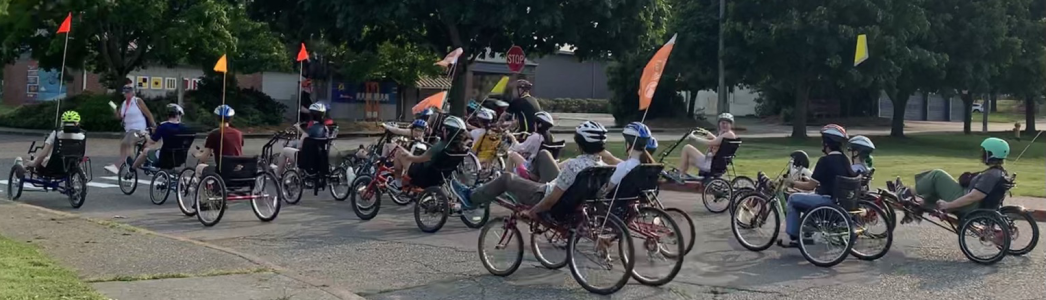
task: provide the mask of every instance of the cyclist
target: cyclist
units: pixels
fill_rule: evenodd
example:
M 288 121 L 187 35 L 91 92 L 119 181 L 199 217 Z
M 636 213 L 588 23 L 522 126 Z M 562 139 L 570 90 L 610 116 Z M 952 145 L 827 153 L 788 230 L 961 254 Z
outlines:
M 132 166 L 131 170 L 141 168 L 147 160 L 152 163 L 159 161 L 160 148 L 171 147 L 176 147 L 177 145 L 169 145 L 163 142 L 174 136 L 185 132 L 187 128 L 180 122 L 184 114 L 184 110 L 181 106 L 172 103 L 166 106 L 168 119 L 164 122 L 160 123 L 150 137 L 142 152 L 132 161 L 128 157 L 128 162 Z M 159 141 L 160 145 L 156 145 Z
M 499 119 L 498 124 L 502 123 L 506 119 L 508 115 L 512 115 L 514 121 L 517 125 L 517 133 L 521 132 L 534 133 L 535 131 L 536 113 L 542 111 L 538 100 L 529 93 L 534 86 L 528 80 L 520 79 L 515 82 L 518 97 L 510 102 L 506 112 L 509 114 L 503 114 Z
M 276 170 L 277 176 L 282 176 L 287 165 L 296 163 L 297 153 L 303 144 L 306 138 L 326 139 L 330 137 L 331 131 L 327 126 L 332 123 L 325 122 L 326 106 L 321 103 L 313 103 L 308 107 L 310 120 L 302 124 L 305 129 L 297 127 L 301 134 L 301 139 L 290 142 L 281 152 L 277 160 Z
M 649 141 L 646 147 L 647 152 L 652 155 L 655 153 L 659 146 L 657 141 L 655 137 L 651 136 Z
M 142 133 L 146 131 L 150 126 L 149 124 L 156 124 L 151 113 L 143 100 L 135 96 L 135 91 L 133 86 L 129 84 L 124 86 L 122 90 L 125 99 L 118 110 L 114 111 L 114 115 L 121 120 L 125 131 L 120 148 L 120 154 L 116 164 L 107 165 L 104 169 L 114 174 L 119 174 L 119 169 L 118 165 L 126 162 L 131 157 L 135 144 L 141 139 L 137 136 L 145 136 Z
M 607 164 L 616 165 L 615 171 L 610 178 L 608 183 L 603 188 L 599 194 L 606 195 L 612 192 L 616 187 L 620 185 L 625 176 L 633 169 L 643 163 L 653 163 L 654 159 L 646 150 L 652 138 L 649 128 L 645 124 L 638 122 L 632 122 L 623 128 L 622 133 L 625 143 L 625 149 L 628 156 L 625 160 L 621 160 L 609 155 L 609 151 L 604 151 L 603 159 Z
M 988 168 L 978 173 L 971 173 L 972 177 L 965 185 L 962 180 L 957 181 L 946 172 L 938 169 L 928 171 L 915 175 L 915 194 L 901 198 L 911 199 L 923 209 L 929 209 L 934 208 L 961 216 L 981 206 L 982 201 L 998 201 L 1002 199 L 1006 190 L 1002 185 L 1007 181 L 1008 173 L 1004 167 L 1004 163 L 1010 151 L 1010 147 L 1006 141 L 998 138 L 990 137 L 981 142 L 981 161 Z M 991 206 L 998 205 L 992 202 Z M 905 219 L 910 219 L 906 215 Z
M 419 155 L 413 155 L 402 148 L 396 149 L 397 153 L 394 159 L 394 173 L 395 181 L 389 185 L 393 191 L 401 190 L 404 171 L 409 177 L 412 185 L 423 188 L 440 184 L 443 178 L 438 171 L 446 162 L 450 161 L 448 155 L 452 153 L 465 153 L 469 150 L 466 146 L 467 135 L 466 126 L 463 120 L 455 116 L 447 116 L 444 121 L 441 139 L 423 154 Z
M 873 160 L 871 153 L 875 150 L 875 146 L 870 139 L 864 136 L 855 136 L 848 141 L 851 157 L 853 163 L 852 168 L 855 173 L 860 174 L 868 174 L 873 168 Z
M 507 173 L 489 182 L 472 189 L 456 183 L 454 189 L 463 201 L 472 205 L 489 203 L 505 192 L 512 193 L 520 203 L 534 206 L 527 213 L 528 217 L 535 218 L 537 214 L 547 211 L 560 200 L 564 193 L 574 182 L 577 176 L 581 171 L 590 167 L 602 166 L 606 165 L 599 154 L 605 150 L 607 135 L 607 129 L 595 121 L 586 121 L 575 129 L 574 140 L 580 149 L 582 154 L 565 162 L 562 169 L 553 180 L 543 184 L 522 178 L 512 173 Z
M 820 131 L 822 138 L 822 152 L 826 155 L 819 159 L 814 167 L 812 175 L 808 180 L 801 180 L 792 183 L 793 187 L 802 190 L 814 190 L 814 193 L 793 193 L 787 198 L 786 227 L 786 232 L 791 241 L 786 243 L 783 239 L 778 241 L 779 246 L 788 248 L 798 246 L 798 239 L 801 213 L 820 205 L 833 203 L 831 196 L 833 192 L 835 181 L 838 176 L 854 177 L 849 158 L 843 153 L 844 144 L 849 139 L 844 127 L 834 124 L 830 124 L 823 127 Z
M 722 143 L 727 139 L 738 139 L 732 128 L 734 121 L 733 115 L 729 113 L 721 113 L 718 118 L 718 135 L 714 135 L 708 134 L 704 137 L 700 137 L 690 134 L 689 139 L 700 144 L 704 144 L 708 146 L 708 151 L 704 154 L 692 145 L 688 145 L 684 146 L 681 152 L 681 158 L 678 169 L 674 172 L 670 171 L 666 171 L 666 175 L 676 181 L 681 182 L 694 178 L 688 172 L 689 167 L 693 166 L 698 168 L 701 171 L 709 171 L 712 163 L 712 159 Z
M 229 105 L 219 105 L 213 112 L 218 118 L 219 127 L 211 131 L 207 136 L 202 150 L 193 154 L 199 161 L 204 162 L 213 156 L 216 162 L 220 161 L 222 156 L 242 156 L 243 138 L 241 132 L 231 126 L 231 121 L 236 112 Z M 205 163 L 199 163 L 196 169 L 196 176 L 198 179 L 209 165 Z
M 547 112 L 542 111 L 535 114 L 535 117 L 537 126 L 536 131 L 529 135 L 522 143 L 518 142 L 514 136 L 509 135 L 512 146 L 508 150 L 508 158 L 507 169 L 514 170 L 520 175 L 525 175 L 528 173 L 535 173 L 533 168 L 532 163 L 541 151 L 542 145 L 553 141 L 553 137 L 550 131 L 554 124 L 551 114 Z
M 476 119 L 480 127 L 473 129 L 470 133 L 472 141 L 472 150 L 480 162 L 482 167 L 486 168 L 496 157 L 498 149 L 501 143 L 501 134 L 494 129 L 491 124 L 494 118 L 494 111 L 486 108 L 480 108 L 476 114 Z
M 58 139 L 85 140 L 85 135 L 79 130 L 79 125 L 81 118 L 77 111 L 66 111 L 61 115 L 62 131 L 54 130 L 45 139 L 43 148 L 41 150 L 41 155 L 36 156 L 35 159 L 25 166 L 26 168 L 41 167 L 46 167 L 53 150 L 54 142 Z M 22 165 L 22 157 L 17 157 L 15 161 L 15 165 Z

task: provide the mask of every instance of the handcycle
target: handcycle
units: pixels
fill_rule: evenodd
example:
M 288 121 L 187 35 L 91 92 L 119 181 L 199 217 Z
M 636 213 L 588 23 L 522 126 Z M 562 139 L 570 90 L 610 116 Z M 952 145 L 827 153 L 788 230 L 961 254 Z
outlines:
M 601 211 L 595 204 L 602 198 L 597 195 L 614 171 L 614 167 L 591 167 L 580 172 L 573 183 L 549 212 L 543 213 L 537 220 L 528 218 L 524 215 L 532 206 L 517 203 L 511 196 L 499 196 L 495 202 L 512 211 L 511 215 L 490 220 L 482 229 L 478 241 L 478 250 L 482 264 L 491 274 L 502 277 L 510 275 L 518 269 L 523 259 L 523 247 L 522 235 L 518 227 L 521 222 L 530 228 L 533 252 L 536 258 L 542 265 L 554 269 L 569 264 L 572 277 L 584 288 L 590 292 L 604 295 L 613 293 L 621 289 L 629 279 L 635 265 L 633 241 L 629 236 L 628 228 L 622 220 L 613 214 L 607 214 L 605 208 Z M 566 246 L 553 246 L 566 250 L 566 257 L 561 261 L 548 259 L 538 244 L 542 238 L 550 236 L 566 240 Z M 609 271 L 619 270 L 624 271 L 619 275 L 615 274 L 607 283 L 590 282 L 594 277 L 582 273 L 588 270 L 579 265 L 587 260 L 598 265 L 591 269 Z M 508 262 L 494 262 L 495 252 L 511 251 Z M 591 247 L 593 254 L 587 256 L 580 251 Z M 591 241 L 591 246 L 578 245 Z
M 660 188 L 670 188 L 685 191 L 697 191 L 702 193 L 702 202 L 708 211 L 714 213 L 721 213 L 727 211 L 731 206 L 734 190 L 747 187 L 754 187 L 755 183 L 750 177 L 736 174 L 733 167 L 733 159 L 742 142 L 740 139 L 725 139 L 712 158 L 709 171 L 700 171 L 698 176 L 692 177 L 686 174 L 682 174 L 684 183 L 680 185 L 674 179 L 664 176 L 663 182 L 655 192 L 659 192 Z M 686 141 L 691 134 L 698 133 L 704 133 L 708 131 L 701 128 L 697 128 L 686 134 L 674 144 L 659 155 L 658 163 L 663 163 L 672 152 Z M 732 177 L 728 182 L 724 175 Z
M 932 210 L 928 212 L 930 216 L 934 217 L 939 221 L 933 221 L 918 214 L 916 204 L 902 199 L 899 195 L 904 195 L 912 190 L 902 185 L 899 178 L 887 185 L 897 193 L 887 192 L 884 200 L 891 207 L 900 209 L 909 217 L 927 221 L 935 225 L 958 235 L 960 249 L 969 260 L 981 264 L 994 264 L 1007 255 L 1021 256 L 1031 252 L 1037 244 L 1039 237 L 1039 228 L 1031 213 L 1022 206 L 1004 206 L 1005 197 L 1016 184 L 1017 173 L 1015 173 L 997 183 L 997 187 L 983 199 L 977 209 L 958 215 L 938 210 Z M 999 253 L 982 256 L 972 251 L 970 237 L 974 242 L 978 241 L 986 248 Z M 1023 235 L 1031 235 L 1030 241 L 1025 245 L 1017 245 L 1016 240 Z M 1017 225 L 1019 223 L 1029 223 L 1029 232 L 1022 232 Z
M 163 142 L 169 147 L 161 147 L 158 151 L 159 161 L 155 161 L 150 157 L 146 156 L 146 161 L 140 169 L 145 176 L 152 176 L 150 184 L 150 200 L 154 205 L 163 205 L 169 197 L 171 189 L 178 190 L 180 180 L 179 177 L 186 173 L 183 169 L 180 173 L 176 169 L 183 166 L 196 136 L 194 133 L 183 133 L 166 138 Z M 126 195 L 130 195 L 137 189 L 138 181 L 137 169 L 132 171 L 126 162 L 120 169 L 118 180 L 121 190 Z M 136 137 L 142 139 L 135 145 L 135 158 L 143 153 L 145 140 L 139 133 L 135 133 Z M 176 192 L 179 203 L 183 202 L 183 194 Z
M 228 201 L 250 200 L 253 211 L 257 218 L 265 223 L 274 220 L 280 212 L 282 191 L 278 179 L 272 172 L 258 167 L 259 157 L 248 157 L 222 156 L 218 161 L 218 167 L 208 167 L 203 170 L 202 178 L 195 185 L 195 198 L 193 205 L 198 219 L 204 226 L 210 227 L 215 225 L 220 221 L 226 210 Z
M 870 201 L 862 200 L 862 181 L 860 177 L 837 177 L 832 194 L 833 203 L 812 207 L 802 215 L 800 223 L 799 245 L 800 251 L 806 260 L 817 266 L 830 267 L 842 262 L 848 253 L 862 260 L 877 260 L 888 252 L 893 240 L 893 228 L 889 225 L 886 214 L 881 207 Z M 737 198 L 737 202 L 731 209 L 731 230 L 735 238 L 742 246 L 751 251 L 762 251 L 768 249 L 777 239 L 780 230 L 785 198 L 798 191 L 785 187 L 786 175 L 784 171 L 774 180 L 769 179 L 764 173 L 759 172 L 755 191 L 746 192 Z M 827 259 L 815 258 L 811 253 L 811 247 L 815 242 L 828 246 L 837 246 L 843 249 L 837 253 L 830 254 Z M 756 233 L 762 236 L 769 236 L 765 241 L 761 241 L 755 236 L 748 236 L 749 232 L 763 229 L 770 228 L 768 233 Z M 864 249 L 863 244 L 872 242 L 883 244 Z M 886 229 L 877 230 L 873 227 L 882 223 Z M 856 247 L 856 243 L 861 243 L 863 247 Z
M 85 163 L 89 166 L 89 159 L 85 157 L 86 140 L 62 139 L 56 138 L 49 158 L 42 167 L 25 168 L 21 163 L 16 161 L 9 174 L 7 193 L 8 198 L 12 200 L 19 200 L 26 183 L 45 192 L 52 190 L 67 196 L 73 209 L 78 209 L 84 204 L 88 190 L 87 184 L 89 180 L 88 173 L 84 167 Z M 44 147 L 36 145 L 35 140 L 27 151 L 30 161 L 35 160 L 35 153 Z M 63 128 L 65 132 L 79 131 L 79 128 Z
M 329 150 L 332 143 L 332 139 L 305 138 L 300 150 L 297 154 L 296 167 L 285 170 L 281 178 L 282 189 L 286 192 L 285 201 L 289 204 L 297 204 L 301 199 L 304 189 L 313 188 L 314 195 L 318 195 L 320 190 L 327 188 L 336 201 L 343 201 L 348 198 L 349 190 L 349 171 L 343 167 L 329 165 Z

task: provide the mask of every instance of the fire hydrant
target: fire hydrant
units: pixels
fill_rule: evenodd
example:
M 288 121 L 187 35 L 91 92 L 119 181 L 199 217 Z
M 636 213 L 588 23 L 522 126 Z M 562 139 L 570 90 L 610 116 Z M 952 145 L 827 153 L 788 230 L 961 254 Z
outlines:
M 1018 141 L 1020 141 L 1020 135 L 1021 123 L 1019 122 L 1015 122 L 1013 131 L 1015 139 Z

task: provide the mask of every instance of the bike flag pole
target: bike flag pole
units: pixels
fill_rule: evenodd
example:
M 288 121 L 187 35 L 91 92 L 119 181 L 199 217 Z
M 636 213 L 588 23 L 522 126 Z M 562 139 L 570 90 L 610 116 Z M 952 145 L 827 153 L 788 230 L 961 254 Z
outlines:
M 1043 132 L 1041 129 L 1036 135 L 1022 151 L 1014 161 L 1014 163 L 1018 162 L 1023 155 L 1028 149 L 1030 146 L 1034 144 L 1034 142 Z
M 223 73 L 223 80 L 221 100 L 221 107 L 224 109 L 226 100 L 227 74 L 227 57 L 224 53 L 214 67 L 214 71 Z M 217 164 L 217 169 L 220 173 L 221 167 L 222 159 L 219 159 L 223 151 L 224 139 L 224 130 L 227 125 L 225 122 L 225 115 L 219 115 L 220 119 L 219 124 L 220 137 L 219 142 L 219 152 L 213 155 Z M 219 110 L 219 113 L 226 113 Z
M 303 72 L 304 61 L 309 60 L 309 56 L 306 47 L 304 43 L 301 43 L 301 47 L 296 59 L 300 64 L 299 69 L 298 85 L 297 92 L 298 92 L 297 101 L 299 111 L 296 124 L 301 124 L 301 112 L 300 114 L 301 106 L 301 102 L 303 90 L 302 84 Z
M 650 107 L 652 99 L 656 91 L 657 86 L 661 78 L 669 57 L 674 46 L 677 36 L 674 34 L 670 40 L 657 51 L 645 67 L 641 76 L 638 94 L 639 98 L 639 109 L 645 111 L 641 121 L 644 122 Z
M 62 90 L 64 82 L 64 74 L 68 47 L 69 35 L 71 28 L 71 11 L 67 16 L 67 17 L 60 26 L 57 33 L 65 33 L 65 38 L 63 50 L 63 55 L 59 78 L 59 89 L 58 87 L 59 98 L 55 99 L 56 103 L 55 128 L 60 127 L 60 109 L 62 98 Z

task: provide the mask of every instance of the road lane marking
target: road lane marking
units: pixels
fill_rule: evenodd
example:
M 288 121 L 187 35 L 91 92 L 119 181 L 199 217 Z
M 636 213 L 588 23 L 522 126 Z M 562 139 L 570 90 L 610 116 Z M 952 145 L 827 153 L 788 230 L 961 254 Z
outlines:
M 98 178 L 114 181 L 119 182 L 119 177 L 113 176 L 107 176 L 105 177 L 100 177 Z M 138 184 L 151 185 L 151 180 L 138 179 Z
M 30 184 L 23 183 L 23 190 L 42 190 L 42 188 L 40 188 L 33 186 Z M 0 186 L 1 184 L 3 188 L 6 188 L 9 182 L 7 181 L 9 180 L 0 180 Z

